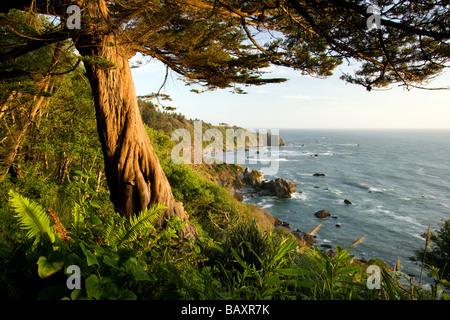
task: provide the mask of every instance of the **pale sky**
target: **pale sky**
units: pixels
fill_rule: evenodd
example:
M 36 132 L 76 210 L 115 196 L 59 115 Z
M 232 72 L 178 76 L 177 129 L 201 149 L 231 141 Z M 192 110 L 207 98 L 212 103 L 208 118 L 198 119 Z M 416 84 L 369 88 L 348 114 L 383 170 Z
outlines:
M 193 88 L 185 85 L 174 72 L 169 73 L 169 77 L 165 87 L 161 92 L 169 95 L 174 100 L 165 103 L 178 109 L 174 112 L 179 112 L 192 119 L 197 118 L 213 124 L 224 122 L 246 128 L 263 129 L 297 128 L 302 129 L 411 129 L 450 129 L 450 90 L 431 91 L 415 89 L 408 91 L 395 85 L 391 90 L 367 92 L 364 87 L 348 84 L 339 79 L 340 74 L 339 67 L 335 70 L 335 76 L 325 79 L 315 79 L 286 68 L 270 67 L 271 73 L 266 77 L 284 77 L 290 80 L 284 83 L 242 88 L 249 93 L 244 95 L 230 93 L 230 90 L 220 90 L 198 94 L 189 91 Z M 152 61 L 143 67 L 132 69 L 137 95 L 144 95 L 157 92 L 163 82 L 165 74 L 165 68 L 161 63 Z M 431 83 L 430 87 L 450 87 L 450 69 Z

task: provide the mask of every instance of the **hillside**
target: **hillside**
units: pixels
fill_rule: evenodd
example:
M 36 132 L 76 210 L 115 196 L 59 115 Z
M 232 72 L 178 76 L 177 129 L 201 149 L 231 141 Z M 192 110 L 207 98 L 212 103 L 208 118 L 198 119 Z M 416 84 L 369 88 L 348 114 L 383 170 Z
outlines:
M 278 222 L 272 215 L 261 208 L 245 204 L 237 200 L 229 190 L 238 187 L 243 169 L 238 165 L 174 164 L 169 155 L 175 143 L 164 133 L 175 128 L 188 128 L 192 123 L 179 114 L 152 111 L 152 127 L 145 127 L 177 201 L 182 204 L 199 233 L 200 239 L 193 243 L 176 235 L 184 227 L 178 218 L 167 220 L 163 229 L 153 224 L 162 207 L 153 207 L 129 221 L 114 212 L 105 180 L 91 101 L 87 95 L 83 105 L 79 103 L 76 95 L 68 95 L 67 88 L 53 96 L 50 103 L 52 112 L 40 117 L 40 126 L 32 126 L 16 157 L 14 174 L 8 172 L 0 186 L 0 241 L 2 245 L 0 252 L 0 296 L 3 300 L 14 299 L 68 299 L 72 300 L 95 299 L 99 300 L 120 299 L 232 299 L 260 300 L 265 299 L 380 299 L 387 296 L 391 299 L 408 299 L 412 295 L 387 273 L 382 273 L 386 283 L 378 290 L 371 290 L 365 285 L 368 279 L 364 264 L 353 259 L 349 249 L 336 247 L 334 253 L 327 255 L 320 250 L 304 246 L 290 233 L 283 228 L 275 227 Z M 67 276 L 66 271 L 69 266 L 79 267 L 81 275 L 79 287 L 74 282 L 73 287 L 66 286 Z M 419 298 L 425 293 L 415 287 L 414 295 Z M 382 261 L 370 261 L 389 271 Z
M 170 111 L 161 110 L 150 101 L 139 99 L 138 101 L 143 121 L 146 125 L 159 131 L 170 137 L 177 130 L 181 129 L 186 129 L 190 134 L 193 140 L 196 124 L 201 127 L 203 136 L 202 137 L 203 147 L 207 147 L 211 142 L 211 138 L 205 136 L 205 132 L 214 130 L 218 130 L 221 134 L 223 138 L 222 149 L 225 150 L 231 146 L 235 149 L 242 145 L 245 147 L 253 147 L 271 145 L 271 132 L 252 132 L 242 128 L 223 123 L 217 126 L 202 121 L 198 119 L 187 119 L 183 114 Z M 278 137 L 278 145 L 283 147 L 284 143 L 281 137 Z M 227 130 L 233 133 L 233 136 L 227 135 Z

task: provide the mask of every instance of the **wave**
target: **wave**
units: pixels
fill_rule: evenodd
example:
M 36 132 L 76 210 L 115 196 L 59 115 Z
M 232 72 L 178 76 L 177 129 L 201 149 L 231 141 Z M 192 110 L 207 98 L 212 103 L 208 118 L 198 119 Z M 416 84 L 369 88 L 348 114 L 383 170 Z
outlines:
M 291 195 L 292 200 L 293 199 L 296 199 L 304 201 L 308 199 L 308 197 L 304 192 L 300 193 L 296 192 Z
M 377 208 L 370 209 L 366 211 L 366 213 L 375 214 L 380 214 L 391 217 L 395 220 L 408 223 L 409 225 L 413 225 L 418 226 L 423 228 L 427 227 L 425 225 L 417 221 L 414 217 L 410 216 L 406 216 L 393 212 L 390 210 L 384 209 L 384 207 L 382 206 L 377 206 Z
M 345 182 L 345 184 L 359 188 L 364 190 L 368 190 L 368 192 L 384 193 L 388 193 L 394 191 L 394 189 L 392 188 L 379 188 L 371 186 L 368 185 L 363 183 L 349 182 Z

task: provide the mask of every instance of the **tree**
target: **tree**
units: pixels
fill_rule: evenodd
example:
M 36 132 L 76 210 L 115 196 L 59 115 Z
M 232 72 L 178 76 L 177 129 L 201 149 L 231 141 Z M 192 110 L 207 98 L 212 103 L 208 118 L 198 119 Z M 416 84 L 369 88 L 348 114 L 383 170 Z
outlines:
M 168 207 L 159 222 L 164 223 L 164 218 L 176 215 L 188 222 L 188 216 L 180 204 L 176 202 L 143 126 L 128 60 L 138 52 L 159 60 L 172 70 L 184 77 L 188 83 L 197 83 L 209 89 L 233 87 L 237 84 L 254 85 L 282 82 L 286 79 L 264 79 L 262 70 L 271 64 L 291 67 L 311 76 L 324 77 L 331 75 L 334 68 L 345 60 L 354 59 L 360 63 L 360 69 L 353 75 L 344 75 L 343 80 L 362 85 L 370 90 L 396 83 L 407 86 L 419 86 L 439 74 L 447 65 L 450 52 L 448 47 L 449 31 L 448 6 L 445 1 L 422 2 L 402 1 L 376 1 L 380 9 L 380 28 L 368 30 L 366 21 L 372 17 L 364 1 L 236 0 L 130 0 L 126 1 L 80 0 L 75 2 L 81 10 L 81 29 L 68 29 L 66 22 L 74 17 L 65 12 L 72 1 L 62 0 L 35 1 L 20 0 L 3 4 L 2 12 L 6 14 L 13 8 L 60 18 L 44 32 L 33 37 L 24 37 L 20 44 L 2 49 L 0 55 L 1 61 L 8 61 L 47 45 L 71 38 L 84 63 L 95 102 L 97 125 L 104 156 L 106 177 L 115 209 L 127 218 L 159 202 Z M 14 22 L 8 15 L 2 15 L 0 20 L 2 27 L 16 32 Z M 256 42 L 254 34 L 265 31 L 267 42 L 262 44 Z M 188 223 L 184 236 L 196 236 L 195 228 Z M 243 91 L 239 88 L 234 88 L 239 93 Z
M 416 256 L 419 261 L 423 261 L 428 269 L 433 270 L 433 268 L 437 268 L 440 273 L 441 277 L 447 281 L 450 281 L 450 273 L 449 269 L 450 265 L 450 220 L 443 220 L 440 224 L 440 229 L 435 231 L 437 233 L 431 233 L 431 230 L 425 235 L 427 248 L 416 251 Z

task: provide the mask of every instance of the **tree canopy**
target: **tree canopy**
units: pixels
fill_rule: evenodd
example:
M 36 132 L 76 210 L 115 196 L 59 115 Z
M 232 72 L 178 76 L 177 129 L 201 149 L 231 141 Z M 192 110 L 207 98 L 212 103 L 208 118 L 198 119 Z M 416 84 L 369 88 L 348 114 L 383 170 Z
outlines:
M 34 1 L 21 0 L 3 4 L 1 20 L 2 31 L 23 39 L 17 46 L 2 46 L 0 54 L 2 62 L 51 43 L 70 38 L 76 43 L 80 38 L 97 34 L 114 32 L 115 45 L 127 46 L 130 58 L 138 52 L 160 60 L 169 68 L 185 77 L 186 81 L 202 84 L 209 88 L 224 88 L 234 84 L 257 85 L 285 80 L 264 78 L 261 70 L 271 63 L 290 67 L 312 76 L 322 77 L 331 75 L 335 67 L 351 59 L 359 62 L 359 67 L 354 74 L 343 74 L 342 79 L 348 82 L 361 85 L 368 89 L 385 87 L 395 83 L 408 87 L 420 87 L 441 73 L 448 63 L 450 53 L 448 40 L 450 35 L 449 6 L 448 1 L 361 1 L 353 1 L 247 0 L 216 0 L 148 1 L 138 0 L 116 1 L 82 1 L 74 2 L 81 8 L 81 29 L 68 30 L 65 22 L 69 15 L 65 10 L 73 2 L 64 0 Z M 30 34 L 18 27 L 13 18 L 5 14 L 14 8 L 57 17 L 41 34 Z M 107 8 L 101 19 L 94 19 L 84 14 L 84 6 L 88 3 L 106 4 Z M 367 9 L 372 4 L 379 8 L 380 28 L 367 28 L 367 21 L 374 13 Z M 262 40 L 257 41 L 255 34 L 263 33 Z

